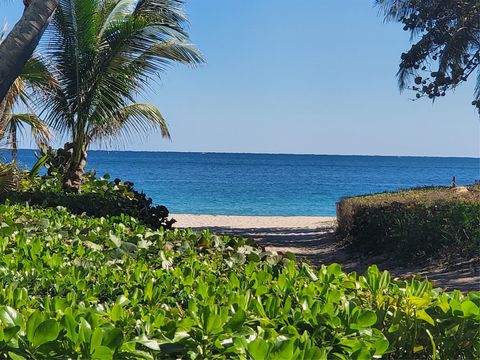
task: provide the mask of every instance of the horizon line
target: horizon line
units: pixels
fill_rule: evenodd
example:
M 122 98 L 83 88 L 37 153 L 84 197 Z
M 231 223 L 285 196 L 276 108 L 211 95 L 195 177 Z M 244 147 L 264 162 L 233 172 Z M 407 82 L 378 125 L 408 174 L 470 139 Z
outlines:
M 339 154 L 317 153 L 295 153 L 255 152 L 211 151 L 183 151 L 161 150 L 113 150 L 91 149 L 88 151 L 103 152 L 131 152 L 138 153 L 142 152 L 151 153 L 182 153 L 205 154 L 224 154 L 267 155 L 284 155 L 307 156 L 346 156 L 369 157 L 406 157 L 429 158 L 458 158 L 475 159 L 480 160 L 480 156 L 460 156 L 438 155 L 398 155 L 376 154 Z M 17 150 L 30 150 L 34 151 L 40 149 L 34 148 L 20 148 Z M 10 151 L 11 149 L 2 148 L 5 151 Z

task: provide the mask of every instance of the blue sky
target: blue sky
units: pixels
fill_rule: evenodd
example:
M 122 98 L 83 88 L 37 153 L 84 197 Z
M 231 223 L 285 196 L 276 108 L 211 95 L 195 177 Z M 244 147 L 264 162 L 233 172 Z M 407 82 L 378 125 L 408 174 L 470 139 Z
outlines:
M 385 24 L 370 0 L 295 0 L 187 0 L 192 42 L 204 53 L 208 63 L 196 69 L 174 65 L 145 98 L 156 104 L 168 121 L 173 139 L 169 142 L 152 133 L 146 138 L 133 139 L 119 149 L 131 150 L 243 152 L 396 155 L 480 156 L 480 120 L 471 103 L 474 84 L 472 80 L 433 104 L 427 100 L 411 101 L 412 93 L 399 93 L 395 77 L 401 52 L 409 47 L 409 34 L 403 31 L 400 24 Z M 0 21 L 6 21 L 12 26 L 22 12 L 21 0 L 12 0 L 1 5 Z

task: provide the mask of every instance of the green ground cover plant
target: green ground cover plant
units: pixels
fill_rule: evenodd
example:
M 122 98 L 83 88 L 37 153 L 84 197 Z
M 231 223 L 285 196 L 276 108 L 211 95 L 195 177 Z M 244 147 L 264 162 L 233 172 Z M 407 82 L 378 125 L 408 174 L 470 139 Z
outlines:
M 168 219 L 169 211 L 164 205 L 154 205 L 152 199 L 147 197 L 144 193 L 136 191 L 132 182 L 124 181 L 117 179 L 111 181 L 108 173 L 96 178 L 94 171 L 84 174 L 81 193 L 67 193 L 62 190 L 63 185 L 62 172 L 57 172 L 55 169 L 48 174 L 41 176 L 35 175 L 31 176 L 26 172 L 16 170 L 18 184 L 15 189 L 0 189 L 0 202 L 8 201 L 18 203 L 23 203 L 27 202 L 31 205 L 54 208 L 58 206 L 66 207 L 71 212 L 77 214 L 85 213 L 91 216 L 99 217 L 111 215 L 116 216 L 123 214 L 129 215 L 138 219 L 143 223 L 155 229 L 162 227 L 171 228 L 172 221 Z
M 439 256 L 448 261 L 452 257 L 469 259 L 479 255 L 478 250 L 480 246 L 480 185 L 474 185 L 467 187 L 435 187 L 414 189 L 391 193 L 386 193 L 342 199 L 337 206 L 338 234 L 343 241 L 357 250 L 363 251 L 367 253 L 384 253 L 405 261 Z
M 13 359 L 197 359 L 369 359 L 373 357 L 391 359 L 472 359 L 480 356 L 480 293 L 445 292 L 433 288 L 431 283 L 417 280 L 403 281 L 393 279 L 373 265 L 363 276 L 343 273 L 338 263 L 316 269 L 287 257 L 270 256 L 248 240 L 217 236 L 207 232 L 152 230 L 129 216 L 98 218 L 70 214 L 65 208 L 33 208 L 27 205 L 0 205 L 0 358 Z

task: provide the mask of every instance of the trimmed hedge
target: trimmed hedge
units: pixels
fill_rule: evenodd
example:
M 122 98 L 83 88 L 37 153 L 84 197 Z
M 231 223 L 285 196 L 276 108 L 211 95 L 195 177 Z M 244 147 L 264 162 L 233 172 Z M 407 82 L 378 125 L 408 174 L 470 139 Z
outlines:
M 380 254 L 385 253 L 396 257 L 401 260 L 409 260 L 434 256 L 443 256 L 447 258 L 454 256 L 469 258 L 479 255 L 480 243 L 480 186 L 472 186 L 467 188 L 425 188 L 415 189 L 393 193 L 385 193 L 358 197 L 346 198 L 337 203 L 338 235 L 345 243 L 363 252 Z
M 153 205 L 152 198 L 147 198 L 145 194 L 134 190 L 132 182 L 124 182 L 119 179 L 110 182 L 108 173 L 97 179 L 93 173 L 85 173 L 82 188 L 82 193 L 66 193 L 62 191 L 61 177 L 54 173 L 50 175 L 30 177 L 24 177 L 20 180 L 19 187 L 16 191 L 4 191 L 0 193 L 0 204 L 8 200 L 12 203 L 27 203 L 33 206 L 48 208 L 60 206 L 64 207 L 74 214 L 80 214 L 84 213 L 90 216 L 98 217 L 128 215 L 136 218 L 150 227 L 156 229 L 161 227 L 170 228 L 175 220 L 168 220 L 169 212 L 164 205 Z

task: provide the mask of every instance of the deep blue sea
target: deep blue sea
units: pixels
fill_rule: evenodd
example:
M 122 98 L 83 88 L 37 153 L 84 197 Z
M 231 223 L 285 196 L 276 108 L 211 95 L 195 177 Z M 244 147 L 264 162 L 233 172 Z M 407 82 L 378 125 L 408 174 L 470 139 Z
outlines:
M 157 203 L 167 206 L 172 213 L 247 215 L 335 215 L 335 202 L 346 196 L 373 193 L 426 185 L 449 185 L 452 177 L 456 176 L 457 184 L 469 184 L 480 178 L 480 159 L 469 158 L 355 156 L 261 154 L 205 153 L 145 152 L 89 151 L 88 160 L 88 169 L 96 169 L 98 175 L 109 173 L 112 179 L 116 177 L 134 182 L 136 188 L 145 192 Z M 19 161 L 26 168 L 30 168 L 36 160 L 33 150 L 20 150 Z

